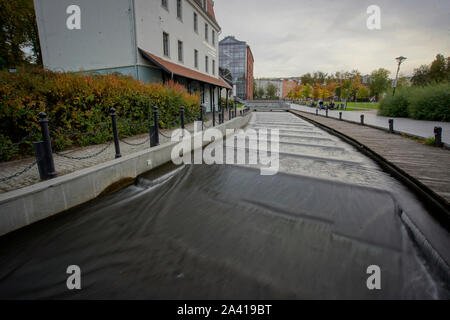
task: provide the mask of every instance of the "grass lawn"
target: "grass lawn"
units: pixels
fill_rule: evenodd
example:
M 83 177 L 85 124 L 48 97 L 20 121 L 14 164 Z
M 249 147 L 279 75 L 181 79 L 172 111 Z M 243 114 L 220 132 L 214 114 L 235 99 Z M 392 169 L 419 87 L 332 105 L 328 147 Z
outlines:
M 350 111 L 354 111 L 363 109 L 367 109 L 378 110 L 379 108 L 379 103 L 358 102 L 348 102 L 347 104 L 347 108 L 344 110 Z

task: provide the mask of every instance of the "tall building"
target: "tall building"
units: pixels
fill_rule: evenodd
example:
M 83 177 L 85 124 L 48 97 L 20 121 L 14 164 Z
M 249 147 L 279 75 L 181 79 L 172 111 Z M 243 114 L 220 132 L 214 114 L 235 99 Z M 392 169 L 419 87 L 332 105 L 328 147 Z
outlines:
M 235 95 L 240 98 L 246 100 L 253 100 L 253 70 L 254 58 L 251 50 L 246 42 L 237 40 L 234 36 L 229 36 L 220 41 L 219 46 L 219 54 L 220 68 L 232 74 L 233 90 L 235 90 Z
M 209 110 L 218 105 L 220 89 L 233 89 L 219 75 L 218 35 L 221 29 L 215 17 L 213 0 L 38 0 L 34 0 L 43 57 L 44 67 L 52 70 L 59 71 L 108 73 L 117 72 L 130 75 L 136 79 L 148 82 L 164 81 L 172 79 L 184 85 L 190 92 L 199 91 Z

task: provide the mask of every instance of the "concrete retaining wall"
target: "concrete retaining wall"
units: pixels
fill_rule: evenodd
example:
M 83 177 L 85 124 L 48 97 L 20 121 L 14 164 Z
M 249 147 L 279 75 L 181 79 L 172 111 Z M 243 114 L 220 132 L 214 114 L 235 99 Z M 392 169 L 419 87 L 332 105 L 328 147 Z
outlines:
M 171 142 L 98 165 L 71 173 L 51 180 L 38 183 L 34 185 L 0 195 L 0 236 L 48 217 L 62 212 L 96 198 L 109 186 L 126 178 L 134 178 L 148 171 L 171 161 L 171 150 L 178 142 Z M 214 127 L 224 134 L 226 129 L 232 129 L 241 128 L 247 124 L 250 118 L 251 114 L 242 117 L 238 117 L 221 125 Z M 204 147 L 210 142 L 203 142 Z

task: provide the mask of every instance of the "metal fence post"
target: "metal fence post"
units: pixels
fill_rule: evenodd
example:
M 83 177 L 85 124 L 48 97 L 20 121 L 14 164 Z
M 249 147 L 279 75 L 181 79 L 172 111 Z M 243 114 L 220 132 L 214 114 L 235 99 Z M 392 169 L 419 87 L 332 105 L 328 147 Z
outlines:
M 201 105 L 200 106 L 200 117 L 199 119 L 202 123 L 202 132 L 204 129 L 204 109 L 206 109 L 205 105 L 203 104 Z
M 158 110 L 158 106 L 155 105 L 153 108 L 154 127 L 154 133 L 155 137 L 154 137 L 156 145 L 159 145 L 159 127 Z
M 318 109 L 316 107 L 316 115 L 318 115 Z
M 342 120 L 342 112 L 339 112 L 339 120 Z
M 326 115 L 327 118 L 328 116 L 328 107 L 325 111 Z
M 181 129 L 183 129 L 184 131 L 185 127 L 185 121 L 184 117 L 185 109 L 183 106 L 180 109 L 180 115 L 181 125 Z
M 394 133 L 394 121 L 393 119 L 389 119 L 389 131 L 390 133 Z
M 221 105 L 221 116 L 222 120 L 221 118 L 222 122 L 221 121 L 222 125 L 225 121 L 224 120 L 225 110 L 225 106 L 223 105 Z
M 50 136 L 48 128 L 48 120 L 45 112 L 41 112 L 39 115 L 39 123 L 41 127 L 41 131 L 43 139 L 43 143 L 42 147 L 44 152 L 43 159 L 45 169 L 45 179 L 51 179 L 57 176 L 55 169 L 52 151 L 51 144 Z
M 435 146 L 437 147 L 441 147 L 443 146 L 442 139 L 442 128 L 440 127 L 436 127 L 434 128 L 435 140 Z
M 364 115 L 362 115 L 360 116 L 361 120 L 361 125 L 364 125 Z
M 237 104 L 235 100 L 234 110 L 235 108 L 234 113 L 234 117 L 236 117 L 237 113 Z
M 117 127 L 116 110 L 115 108 L 110 108 L 110 117 L 111 115 L 113 133 L 115 148 L 115 157 L 116 159 L 121 157 L 120 147 L 118 133 Z

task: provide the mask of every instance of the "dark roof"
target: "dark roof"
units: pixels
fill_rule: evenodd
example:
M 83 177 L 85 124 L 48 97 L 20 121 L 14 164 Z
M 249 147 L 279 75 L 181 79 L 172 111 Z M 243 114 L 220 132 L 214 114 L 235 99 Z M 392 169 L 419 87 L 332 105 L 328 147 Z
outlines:
M 151 62 L 159 67 L 168 73 L 172 73 L 176 75 L 195 80 L 203 82 L 225 88 L 232 89 L 232 87 L 226 82 L 220 78 L 216 78 L 196 71 L 174 63 L 170 62 L 159 57 L 143 49 L 139 48 L 139 50 L 143 56 Z

